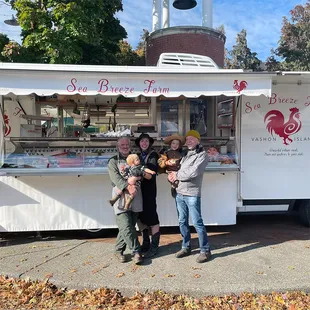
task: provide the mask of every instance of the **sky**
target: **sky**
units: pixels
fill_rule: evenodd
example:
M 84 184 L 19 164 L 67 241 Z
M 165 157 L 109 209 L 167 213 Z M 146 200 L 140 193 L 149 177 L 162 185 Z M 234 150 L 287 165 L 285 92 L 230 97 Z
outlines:
M 306 0 L 223 0 L 213 0 L 213 28 L 216 28 L 223 24 L 226 32 L 226 40 L 225 47 L 230 51 L 235 43 L 237 34 L 244 28 L 247 32 L 248 46 L 252 52 L 256 52 L 260 60 L 265 61 L 270 54 L 270 50 L 277 47 L 281 35 L 282 21 L 283 16 L 290 17 L 289 11 L 299 4 L 303 5 L 308 1 Z M 152 30 L 152 4 L 153 0 L 123 0 L 123 12 L 117 13 L 117 17 L 121 21 L 121 25 L 125 28 L 128 34 L 128 41 L 135 49 L 141 36 L 143 29 Z M 172 6 L 173 0 L 170 0 L 170 26 L 201 26 L 202 22 L 201 17 L 202 0 L 197 0 L 197 5 L 194 9 L 183 11 L 177 10 Z M 10 18 L 14 12 L 6 5 L 2 5 L 0 0 L 0 33 L 6 33 L 9 38 L 20 42 L 20 27 L 8 26 L 3 21 Z

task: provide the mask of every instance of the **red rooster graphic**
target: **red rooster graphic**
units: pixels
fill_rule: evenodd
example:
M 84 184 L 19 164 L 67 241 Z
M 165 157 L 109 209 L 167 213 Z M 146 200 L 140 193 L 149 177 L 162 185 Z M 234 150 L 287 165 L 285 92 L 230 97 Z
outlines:
M 288 110 L 292 113 L 290 113 L 289 120 L 285 123 L 284 115 L 280 111 L 276 110 L 272 110 L 268 112 L 265 116 L 264 121 L 266 123 L 266 127 L 268 131 L 271 135 L 275 134 L 282 138 L 283 138 L 283 143 L 286 145 L 290 144 L 293 140 L 289 136 L 294 134 L 298 132 L 301 128 L 302 123 L 298 116 L 300 116 L 299 109 L 294 107 Z
M 9 124 L 9 119 L 7 115 L 4 115 L 5 131 L 5 135 L 4 135 L 5 137 L 9 135 L 11 132 L 11 126 Z
M 243 80 L 244 81 L 241 81 L 238 85 L 238 80 L 234 80 L 233 88 L 236 89 L 239 94 L 240 94 L 241 91 L 245 89 L 246 89 L 246 88 L 248 84 L 247 82 Z

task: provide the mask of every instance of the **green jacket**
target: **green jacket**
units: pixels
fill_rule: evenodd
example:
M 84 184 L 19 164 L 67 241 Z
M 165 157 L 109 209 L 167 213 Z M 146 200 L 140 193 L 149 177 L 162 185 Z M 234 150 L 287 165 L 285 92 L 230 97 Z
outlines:
M 108 171 L 112 184 L 112 197 L 114 197 L 117 193 L 116 187 L 117 188 L 122 191 L 124 191 L 128 185 L 127 181 L 120 173 L 119 169 L 119 165 L 126 165 L 126 158 L 120 154 L 110 157 L 108 164 Z M 142 212 L 143 209 L 141 187 L 137 187 L 137 192 L 132 203 L 131 204 L 128 210 L 135 212 Z M 115 214 L 119 214 L 125 212 L 124 207 L 124 199 L 122 196 L 114 205 L 114 210 Z
M 113 187 L 115 186 L 122 191 L 128 186 L 128 184 L 127 180 L 123 178 L 121 174 L 119 173 L 119 169 L 118 164 L 122 164 L 126 165 L 126 158 L 120 154 L 119 154 L 110 158 L 108 162 L 108 171 L 111 182 Z

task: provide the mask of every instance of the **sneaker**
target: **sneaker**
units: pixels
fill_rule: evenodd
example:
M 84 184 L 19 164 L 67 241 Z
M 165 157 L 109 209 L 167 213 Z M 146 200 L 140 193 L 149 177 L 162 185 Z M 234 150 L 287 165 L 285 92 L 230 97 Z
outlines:
M 190 255 L 191 254 L 191 250 L 189 249 L 183 248 L 175 254 L 175 257 L 178 258 L 182 258 Z
M 117 258 L 121 263 L 125 263 L 127 261 L 126 257 L 123 253 L 123 251 L 119 252 L 116 252 L 115 255 Z
M 196 261 L 198 263 L 203 263 L 208 261 L 211 257 L 211 252 L 201 252 L 197 258 Z
M 140 253 L 135 253 L 133 257 L 133 260 L 136 265 L 140 265 L 143 261 L 143 259 Z

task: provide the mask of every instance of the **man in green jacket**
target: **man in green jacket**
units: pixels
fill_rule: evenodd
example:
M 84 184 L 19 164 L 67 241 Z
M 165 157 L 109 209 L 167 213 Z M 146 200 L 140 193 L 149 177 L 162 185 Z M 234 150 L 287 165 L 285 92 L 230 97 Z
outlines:
M 116 218 L 116 222 L 119 230 L 115 247 L 116 255 L 121 262 L 126 262 L 126 256 L 123 254 L 127 246 L 133 254 L 133 259 L 136 264 L 141 264 L 143 259 L 142 259 L 140 246 L 135 226 L 139 214 L 143 209 L 141 189 L 134 185 L 137 179 L 136 177 L 130 177 L 127 179 L 123 177 L 122 173 L 126 165 L 126 159 L 130 152 L 130 139 L 127 137 L 120 137 L 117 142 L 118 154 L 109 159 L 108 166 L 108 171 L 112 184 L 112 197 L 126 189 L 130 194 L 136 196 L 128 209 L 124 209 L 125 202 L 124 199 L 124 194 L 114 205 L 114 210 Z

